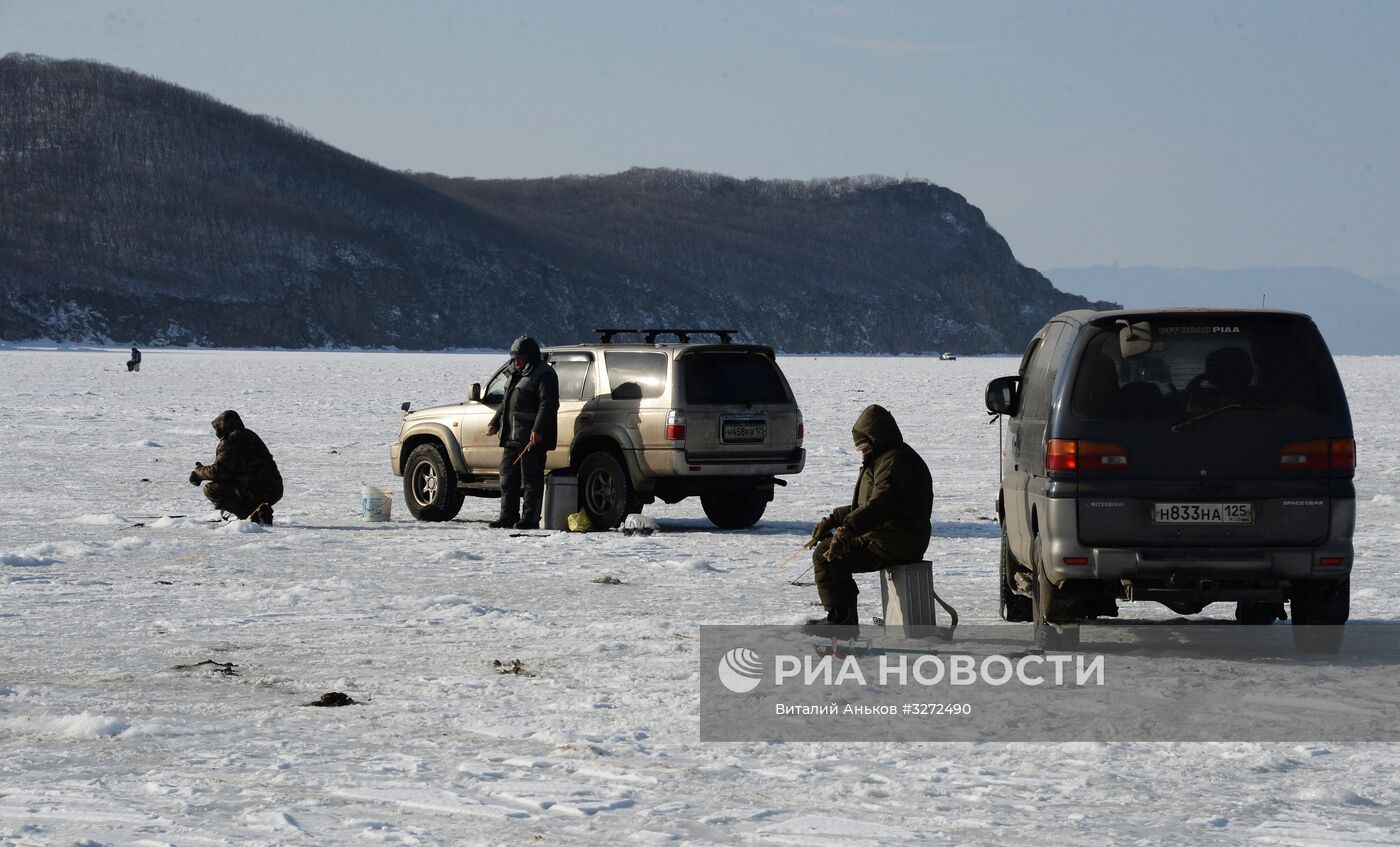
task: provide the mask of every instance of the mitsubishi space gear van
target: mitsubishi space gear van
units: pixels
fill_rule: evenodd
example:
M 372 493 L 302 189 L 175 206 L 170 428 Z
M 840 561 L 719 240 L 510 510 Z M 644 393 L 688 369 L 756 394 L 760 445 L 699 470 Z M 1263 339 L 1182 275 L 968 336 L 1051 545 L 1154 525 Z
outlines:
M 1312 320 L 1305 315 L 1273 310 L 1068 311 L 1055 317 L 1031 339 L 1016 375 L 995 379 L 986 388 L 987 409 L 1003 417 L 1002 470 L 996 508 L 1003 528 L 1000 585 L 1003 619 L 1036 622 L 1038 638 L 1072 649 L 1077 643 L 1079 621 L 1116 614 L 1118 601 L 1156 601 L 1185 616 L 1215 602 L 1235 602 L 1237 620 L 1262 625 L 1291 615 L 1298 647 L 1336 650 L 1348 615 L 1353 546 L 1356 450 L 1347 400 L 1331 355 Z

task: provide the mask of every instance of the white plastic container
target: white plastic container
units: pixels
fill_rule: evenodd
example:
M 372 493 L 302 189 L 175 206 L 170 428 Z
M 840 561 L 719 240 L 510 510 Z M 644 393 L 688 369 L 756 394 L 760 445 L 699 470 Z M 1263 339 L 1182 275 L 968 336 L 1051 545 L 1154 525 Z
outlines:
M 361 505 L 362 517 L 367 521 L 374 522 L 387 521 L 391 519 L 392 496 L 390 490 L 374 486 L 367 485 L 362 488 L 361 499 Z

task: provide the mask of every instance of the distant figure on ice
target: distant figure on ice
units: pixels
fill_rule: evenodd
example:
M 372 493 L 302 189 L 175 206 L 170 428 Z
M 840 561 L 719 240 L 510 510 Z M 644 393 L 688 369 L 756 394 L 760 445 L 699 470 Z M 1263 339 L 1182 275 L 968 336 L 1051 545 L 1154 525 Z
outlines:
M 851 575 L 921 560 L 930 542 L 933 492 L 930 471 L 918 453 L 905 442 L 893 416 L 880 405 L 867 406 L 853 427 L 853 440 L 863 459 L 851 505 L 839 507 L 817 524 L 812 535 L 818 543 L 813 553 L 815 584 L 827 617 L 809 620 L 803 630 L 810 634 L 839 636 L 854 635 L 858 630 L 857 599 L 858 587 Z
M 557 446 L 557 417 L 559 406 L 558 378 L 552 367 L 544 362 L 539 344 L 528 336 L 520 336 L 511 346 L 513 368 L 502 404 L 487 426 L 486 435 L 499 434 L 499 442 L 504 449 L 500 468 L 501 504 L 499 518 L 489 524 L 494 528 L 538 529 L 541 515 L 546 454 Z
M 202 492 L 219 509 L 263 525 L 271 525 L 273 521 L 273 506 L 283 496 L 283 483 L 277 465 L 265 444 L 256 433 L 245 428 L 237 411 L 227 410 L 213 420 L 212 425 L 219 440 L 214 463 L 208 466 L 198 462 L 189 477 L 190 483 L 197 486 L 208 481 Z
M 129 359 L 126 364 L 128 372 L 139 372 L 142 358 L 142 354 L 134 345 L 131 349 L 131 354 Z

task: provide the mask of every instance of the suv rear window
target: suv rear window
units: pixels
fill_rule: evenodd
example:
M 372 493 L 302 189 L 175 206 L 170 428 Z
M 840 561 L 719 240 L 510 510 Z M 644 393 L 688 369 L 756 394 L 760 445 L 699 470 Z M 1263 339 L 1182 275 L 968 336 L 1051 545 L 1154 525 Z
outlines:
M 735 351 L 695 353 L 682 357 L 686 404 L 698 405 L 747 404 L 778 404 L 788 402 L 788 395 L 775 363 L 767 356 L 754 352 Z
M 1332 369 L 1325 364 L 1330 361 L 1312 325 L 1303 322 L 1243 316 L 1189 317 L 1149 318 L 1098 329 L 1088 344 L 1078 370 L 1072 397 L 1072 413 L 1079 418 L 1156 418 L 1198 414 L 1226 406 L 1312 413 L 1326 413 Z

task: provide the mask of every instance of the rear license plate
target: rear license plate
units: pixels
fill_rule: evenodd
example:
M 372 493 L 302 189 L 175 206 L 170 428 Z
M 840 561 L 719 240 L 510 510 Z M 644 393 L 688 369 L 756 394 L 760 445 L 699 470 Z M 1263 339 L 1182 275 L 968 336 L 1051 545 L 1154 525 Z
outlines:
M 759 443 L 765 442 L 767 438 L 767 423 L 759 421 L 724 421 L 722 425 L 721 442 L 728 444 L 736 444 Z
M 1252 524 L 1254 516 L 1252 503 L 1154 503 L 1153 508 L 1153 522 L 1159 524 Z

